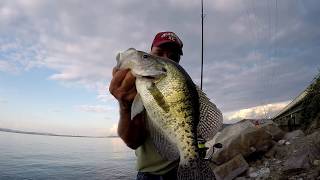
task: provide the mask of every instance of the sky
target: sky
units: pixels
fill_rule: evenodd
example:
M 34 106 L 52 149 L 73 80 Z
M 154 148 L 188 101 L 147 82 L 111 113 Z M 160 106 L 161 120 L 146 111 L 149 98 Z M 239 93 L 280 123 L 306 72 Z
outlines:
M 148 1 L 136 0 L 94 0 L 90 1 L 80 0 L 53 1 L 49 0 L 0 0 L 0 127 L 24 130 L 79 135 L 115 135 L 119 118 L 117 102 L 109 92 L 108 88 L 112 75 L 112 68 L 116 65 L 115 55 L 131 47 L 148 52 L 155 34 L 161 31 L 174 31 L 184 43 L 182 59 L 180 63 L 193 79 L 196 84 L 200 85 L 201 39 L 201 1 L 187 0 L 152 0 Z M 263 1 L 253 0 L 204 0 L 204 69 L 203 90 L 224 114 L 224 123 L 232 123 L 244 118 L 267 118 L 275 115 L 309 85 L 320 69 L 320 22 L 318 18 L 320 14 L 320 1 L 314 0 L 268 0 Z

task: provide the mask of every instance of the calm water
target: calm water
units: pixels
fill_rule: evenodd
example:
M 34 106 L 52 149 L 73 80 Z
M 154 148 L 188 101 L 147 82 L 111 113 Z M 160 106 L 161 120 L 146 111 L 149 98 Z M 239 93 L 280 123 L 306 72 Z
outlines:
M 0 180 L 13 179 L 100 179 L 134 179 L 136 174 L 135 167 L 135 158 L 134 151 L 126 147 L 124 143 L 118 138 L 88 138 L 66 137 L 42 136 L 0 132 Z

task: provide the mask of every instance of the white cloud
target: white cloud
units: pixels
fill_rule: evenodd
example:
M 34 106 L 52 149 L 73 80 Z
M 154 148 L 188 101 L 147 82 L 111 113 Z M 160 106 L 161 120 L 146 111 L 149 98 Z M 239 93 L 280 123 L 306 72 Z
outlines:
M 78 105 L 80 106 L 76 106 L 75 108 L 80 111 L 85 112 L 101 113 L 114 112 L 115 110 L 114 108 L 103 105 Z
M 0 70 L 7 72 L 21 72 L 35 68 L 48 68 L 54 72 L 48 78 L 56 81 L 79 84 L 97 91 L 97 99 L 107 103 L 113 98 L 108 92 L 107 86 L 111 79 L 112 68 L 115 64 L 115 55 L 117 51 L 124 50 L 130 47 L 148 51 L 153 37 L 156 32 L 164 30 L 176 31 L 181 37 L 184 43 L 184 55 L 181 62 L 196 81 L 199 76 L 200 63 L 200 1 L 150 1 L 146 7 L 144 1 L 97 1 L 89 4 L 85 1 L 47 1 L 43 0 L 31 1 L 24 0 L 16 1 L 7 0 L 0 3 Z M 291 98 L 310 80 L 319 65 L 318 61 L 319 23 L 316 18 L 319 14 L 317 1 L 306 3 L 301 6 L 292 1 L 280 1 L 277 8 L 278 17 L 275 16 L 275 4 L 265 1 L 250 1 L 214 0 L 216 1 L 205 1 L 205 73 L 204 86 L 209 96 L 225 111 L 233 111 L 246 107 L 258 106 L 258 101 L 269 102 L 284 101 Z M 263 87 L 265 82 L 271 82 L 273 90 L 267 90 Z
M 104 93 L 103 91 L 104 94 L 99 94 L 97 97 L 98 100 L 102 102 L 109 102 L 115 100 L 115 98 L 109 94 L 107 94 L 108 92 L 106 89 Z
M 0 71 L 5 72 L 11 73 L 13 74 L 17 74 L 19 71 L 17 67 L 15 65 L 3 60 L 0 60 Z
M 0 7 L 0 22 L 3 21 L 1 22 L 6 22 L 15 17 L 17 14 L 16 10 L 13 9 L 6 6 L 2 6 L 4 7 Z
M 242 110 L 232 112 L 228 112 L 224 114 L 224 119 L 225 123 L 233 123 L 243 119 L 252 119 L 267 118 L 271 118 L 282 109 L 290 102 L 288 101 L 284 101 L 286 102 L 282 102 L 276 103 L 263 105 L 249 108 L 245 109 L 240 109 Z
M 117 136 L 118 133 L 117 132 L 118 125 L 117 124 L 113 124 L 111 128 L 109 130 L 109 135 L 113 136 Z
M 212 5 L 214 6 L 212 7 L 216 10 L 224 12 L 228 12 L 229 13 L 233 11 L 237 11 L 243 7 L 244 2 L 242 1 L 226 0 L 216 0 L 214 1 L 210 1 L 208 2 L 209 6 Z M 205 3 L 206 5 L 206 1 L 204 1 Z

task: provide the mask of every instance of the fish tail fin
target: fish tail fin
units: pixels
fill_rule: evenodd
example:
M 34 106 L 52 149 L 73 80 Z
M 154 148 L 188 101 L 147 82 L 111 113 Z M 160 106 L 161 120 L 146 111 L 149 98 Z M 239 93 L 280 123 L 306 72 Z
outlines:
M 188 162 L 188 164 L 180 164 L 178 168 L 177 175 L 177 179 L 180 180 L 214 180 L 216 179 L 214 174 L 212 170 L 209 165 L 209 164 L 210 163 L 200 159 L 196 159 L 196 160 L 192 162 Z

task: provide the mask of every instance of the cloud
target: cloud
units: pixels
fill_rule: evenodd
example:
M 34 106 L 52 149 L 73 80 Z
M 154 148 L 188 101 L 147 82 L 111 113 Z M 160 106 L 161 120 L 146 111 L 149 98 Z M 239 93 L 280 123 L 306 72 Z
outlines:
M 85 112 L 101 113 L 111 112 L 115 110 L 116 109 L 103 105 L 78 105 L 80 106 L 76 106 L 75 108 L 80 111 Z
M 45 59 L 46 54 L 45 49 L 42 49 L 41 45 L 38 44 L 32 40 L 28 41 L 14 37 L 10 37 L 8 37 L 4 36 L 0 37 L 0 71 L 8 72 L 10 73 L 17 74 L 21 74 L 21 72 L 26 71 L 32 68 L 38 67 L 41 64 L 39 63 L 44 57 Z
M 118 125 L 117 124 L 113 124 L 111 128 L 109 130 L 109 135 L 113 136 L 117 136 L 118 135 L 117 131 Z
M 147 7 L 145 1 L 140 0 L 132 1 L 95 1 L 94 3 L 69 1 L 64 2 L 56 1 L 8 1 L 0 1 L 0 71 L 15 73 L 45 68 L 52 70 L 53 74 L 46 78 L 64 83 L 79 84 L 90 89 L 96 90 L 97 98 L 103 102 L 109 102 L 113 97 L 109 95 L 106 86 L 110 82 L 112 69 L 115 64 L 115 56 L 116 52 L 132 47 L 146 51 L 150 50 L 150 44 L 156 32 L 166 30 L 176 31 L 184 43 L 184 54 L 181 63 L 195 81 L 199 85 L 200 69 L 201 36 L 200 19 L 200 1 L 148 1 Z M 230 112 L 266 104 L 270 104 L 291 99 L 307 86 L 319 68 L 320 36 L 320 22 L 318 21 L 320 1 L 310 1 L 303 3 L 288 0 L 279 2 L 276 7 L 276 1 L 230 1 L 217 0 L 215 1 L 205 1 L 205 50 L 204 89 L 211 99 L 220 107 L 223 112 Z M 79 109 L 93 112 L 106 111 L 105 107 L 95 107 L 87 106 Z
M 12 64 L 10 64 L 10 63 L 6 61 L 0 60 L 0 71 L 5 72 L 11 73 L 13 74 L 17 74 L 18 72 L 18 70 L 16 66 Z
M 284 101 L 286 102 L 281 102 L 272 104 L 268 104 L 239 110 L 239 111 L 225 113 L 224 115 L 224 119 L 225 123 L 233 123 L 243 119 L 256 119 L 267 118 L 271 118 L 288 104 L 289 104 L 289 101 Z

